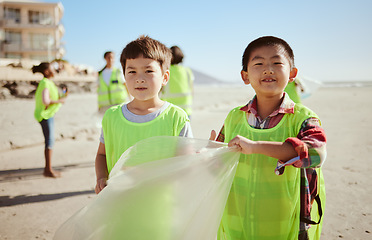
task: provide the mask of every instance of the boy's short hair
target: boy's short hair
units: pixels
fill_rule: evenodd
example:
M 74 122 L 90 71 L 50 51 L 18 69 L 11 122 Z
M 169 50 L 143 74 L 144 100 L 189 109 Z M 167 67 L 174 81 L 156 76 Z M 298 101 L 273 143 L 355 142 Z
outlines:
M 184 55 L 181 49 L 177 46 L 173 46 L 170 48 L 172 52 L 172 58 L 171 62 L 172 66 L 174 64 L 178 64 L 182 62 L 184 57 Z
M 104 59 L 105 59 L 107 55 L 113 53 L 112 51 L 108 51 L 104 53 Z
M 126 45 L 121 54 L 120 61 L 125 74 L 126 60 L 129 59 L 134 59 L 142 56 L 146 58 L 152 59 L 158 61 L 162 69 L 163 73 L 169 69 L 172 56 L 171 50 L 163 44 L 158 41 L 151 38 L 147 36 L 140 36 L 140 37 Z
M 257 39 L 251 42 L 246 48 L 243 55 L 242 60 L 242 70 L 247 72 L 247 68 L 250 56 L 253 51 L 261 47 L 266 46 L 279 46 L 283 48 L 286 54 L 290 64 L 291 69 L 295 68 L 294 59 L 294 54 L 292 49 L 289 44 L 285 41 L 283 39 L 271 36 L 265 36 Z

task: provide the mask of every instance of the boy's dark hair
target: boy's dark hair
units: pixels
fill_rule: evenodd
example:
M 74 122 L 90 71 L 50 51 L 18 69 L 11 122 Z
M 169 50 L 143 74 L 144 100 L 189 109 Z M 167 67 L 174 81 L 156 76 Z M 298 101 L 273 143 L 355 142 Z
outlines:
M 125 75 L 126 59 L 133 59 L 137 58 L 141 56 L 158 61 L 162 69 L 163 73 L 169 69 L 172 56 L 171 50 L 163 44 L 158 41 L 151 38 L 147 36 L 140 36 L 140 37 L 126 45 L 121 54 L 120 61 Z
M 37 73 L 38 72 L 44 74 L 45 70 L 49 69 L 50 65 L 50 63 L 48 62 L 43 62 L 38 65 L 34 65 L 31 69 L 33 73 Z
M 182 62 L 184 57 L 184 55 L 181 49 L 177 46 L 173 46 L 170 48 L 172 52 L 172 58 L 171 62 L 172 66 L 174 64 L 178 64 Z
M 104 53 L 104 59 L 105 59 L 107 55 L 113 53 L 112 51 L 108 51 Z
M 270 36 L 265 36 L 257 39 L 251 42 L 246 48 L 243 55 L 242 60 L 242 70 L 247 72 L 247 68 L 250 56 L 253 51 L 261 47 L 266 46 L 279 46 L 283 48 L 286 54 L 290 64 L 291 69 L 295 68 L 294 61 L 294 54 L 292 49 L 288 43 L 282 39 L 276 37 Z

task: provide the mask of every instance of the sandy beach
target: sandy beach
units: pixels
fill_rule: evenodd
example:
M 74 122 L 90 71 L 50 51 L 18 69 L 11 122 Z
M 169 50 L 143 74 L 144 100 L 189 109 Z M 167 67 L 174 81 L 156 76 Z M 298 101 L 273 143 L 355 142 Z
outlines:
M 33 118 L 34 99 L 14 99 L 0 100 L 0 126 L 1 130 L 0 143 L 0 239 L 52 239 L 57 228 L 77 211 L 95 198 L 94 189 L 95 183 L 94 160 L 99 141 L 100 125 L 100 117 L 96 112 L 97 106 L 95 94 L 90 93 L 70 94 L 65 104 L 55 117 L 56 141 L 53 158 L 53 166 L 62 172 L 62 178 L 53 179 L 42 177 L 44 163 L 43 150 L 43 138 L 40 126 Z M 327 135 L 327 159 L 323 167 L 327 194 L 322 239 L 372 239 L 372 180 L 371 176 L 372 166 L 368 157 L 372 150 L 372 130 L 369 125 L 372 114 L 370 103 L 372 99 L 372 87 L 335 87 L 331 88 L 321 88 L 302 102 L 319 115 Z M 226 85 L 218 86 L 196 85 L 193 112 L 191 123 L 195 138 L 207 139 L 211 129 L 219 130 L 229 110 L 236 106 L 245 104 L 253 95 L 252 89 L 242 84 L 232 86 Z

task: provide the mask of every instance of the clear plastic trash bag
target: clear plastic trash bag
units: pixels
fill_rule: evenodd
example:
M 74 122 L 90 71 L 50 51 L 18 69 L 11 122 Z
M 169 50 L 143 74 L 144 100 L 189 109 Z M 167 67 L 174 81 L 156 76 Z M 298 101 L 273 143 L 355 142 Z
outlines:
M 90 239 L 169 240 L 215 240 L 217 232 L 239 159 L 239 154 L 224 144 L 205 140 L 177 137 L 153 137 L 139 142 L 125 152 L 111 171 L 107 187 L 102 190 L 90 204 L 79 211 L 64 223 L 57 231 L 54 237 L 55 240 L 84 239 Z

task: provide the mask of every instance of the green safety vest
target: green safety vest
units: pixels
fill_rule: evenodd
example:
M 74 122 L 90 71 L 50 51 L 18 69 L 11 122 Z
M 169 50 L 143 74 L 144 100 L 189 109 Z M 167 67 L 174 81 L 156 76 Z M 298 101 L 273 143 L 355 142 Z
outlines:
M 321 167 L 314 170 L 316 170 L 318 177 L 318 192 L 321 204 L 322 209 L 324 209 L 326 201 L 326 197 L 324 179 Z M 323 217 L 320 222 L 316 225 L 312 225 L 308 231 L 308 233 L 309 239 L 314 240 L 319 240 L 321 236 L 322 225 L 323 223 Z M 312 205 L 311 214 L 311 219 L 316 222 L 318 222 L 320 217 L 319 215 L 318 208 L 319 207 L 317 202 L 315 200 Z
M 288 82 L 288 83 L 284 91 L 286 92 L 293 102 L 294 101 L 296 103 L 301 103 L 301 98 L 296 85 L 295 81 L 291 81 L 293 82 Z
M 192 112 L 192 89 L 193 75 L 190 68 L 185 67 L 180 65 L 170 65 L 170 78 L 166 86 L 164 86 L 161 98 L 162 99 L 180 107 L 185 110 L 186 113 L 190 116 Z
M 261 154 L 241 154 L 237 169 L 218 232 L 218 240 L 244 240 L 248 239 L 263 240 L 271 239 L 282 240 L 291 240 L 298 239 L 300 219 L 300 197 L 301 169 L 290 166 L 286 167 L 283 175 L 277 176 L 275 170 L 278 160 Z M 224 127 L 225 131 L 225 142 L 228 142 L 238 134 L 254 141 L 272 141 L 283 142 L 289 137 L 296 137 L 300 130 L 302 122 L 311 117 L 319 117 L 309 109 L 300 104 L 295 104 L 295 114 L 285 114 L 282 120 L 274 127 L 270 129 L 255 129 L 248 124 L 246 112 L 239 110 L 241 107 L 234 108 L 226 118 Z
M 42 98 L 42 94 L 43 90 L 47 88 L 49 92 L 49 96 L 51 101 L 57 101 L 59 98 L 59 94 L 58 89 L 54 82 L 46 78 L 43 78 L 39 83 L 37 89 L 35 93 L 35 105 L 34 116 L 37 121 L 40 122 L 44 119 L 48 119 L 54 116 L 57 111 L 58 111 L 62 104 L 61 103 L 51 104 L 47 107 L 44 104 Z
M 105 81 L 103 79 L 102 72 L 99 73 L 99 86 L 97 90 L 98 96 L 98 106 L 99 108 L 113 105 L 120 104 L 127 101 L 128 99 L 128 94 L 123 82 L 119 76 L 121 73 L 119 69 L 115 68 L 114 67 L 111 75 L 110 80 L 110 82 L 108 86 Z
M 106 111 L 102 121 L 103 135 L 104 135 L 107 167 L 109 173 L 117 161 L 125 151 L 139 141 L 150 137 L 159 136 L 178 136 L 185 125 L 189 120 L 184 111 L 180 108 L 171 104 L 168 108 L 164 110 L 161 114 L 151 121 L 143 123 L 137 123 L 128 121 L 122 114 L 122 104 L 112 107 Z

